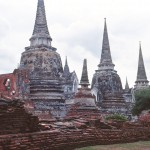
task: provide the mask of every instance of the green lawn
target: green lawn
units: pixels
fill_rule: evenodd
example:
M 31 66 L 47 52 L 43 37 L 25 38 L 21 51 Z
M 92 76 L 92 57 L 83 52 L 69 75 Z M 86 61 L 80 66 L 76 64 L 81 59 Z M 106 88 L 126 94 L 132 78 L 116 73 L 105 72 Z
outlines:
M 107 145 L 101 145 L 88 147 L 77 149 L 75 150 L 150 150 L 150 141 L 142 141 L 144 142 L 139 142 L 131 143 L 121 144 Z

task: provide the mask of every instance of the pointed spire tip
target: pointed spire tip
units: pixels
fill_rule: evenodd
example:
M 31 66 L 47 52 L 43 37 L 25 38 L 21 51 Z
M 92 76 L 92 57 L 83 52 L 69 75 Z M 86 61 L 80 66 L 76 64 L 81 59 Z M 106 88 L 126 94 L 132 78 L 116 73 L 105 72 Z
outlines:
M 129 90 L 129 86 L 127 77 L 126 75 L 126 79 L 125 90 Z
M 68 65 L 67 56 L 66 57 L 64 68 L 64 76 L 66 76 L 66 77 L 70 74 L 70 70 Z
M 137 78 L 136 82 L 140 82 L 143 83 L 144 81 L 147 82 L 147 77 L 146 73 L 145 68 L 143 57 L 141 45 L 140 43 L 139 50 L 139 54 L 138 67 Z
M 38 0 L 36 15 L 35 23 L 33 31 L 32 36 L 30 39 L 30 46 L 33 47 L 37 47 L 43 44 L 45 46 L 49 48 L 51 48 L 51 43 L 52 39 L 49 33 L 46 17 L 45 6 L 44 4 L 44 0 Z
M 80 82 L 81 87 L 82 86 L 88 86 L 89 84 L 88 74 L 87 67 L 87 59 L 84 59 L 83 64 L 82 74 Z
M 65 65 L 68 65 L 67 56 L 66 57 Z
M 102 66 L 106 65 L 107 70 L 108 68 L 111 69 L 109 68 L 113 69 L 114 68 L 114 64 L 112 63 L 112 59 L 110 50 L 109 41 L 107 29 L 106 18 L 103 19 L 105 19 L 104 24 L 103 38 L 102 47 L 101 57 L 99 66 L 99 70 L 101 65 L 103 69 L 104 67 Z

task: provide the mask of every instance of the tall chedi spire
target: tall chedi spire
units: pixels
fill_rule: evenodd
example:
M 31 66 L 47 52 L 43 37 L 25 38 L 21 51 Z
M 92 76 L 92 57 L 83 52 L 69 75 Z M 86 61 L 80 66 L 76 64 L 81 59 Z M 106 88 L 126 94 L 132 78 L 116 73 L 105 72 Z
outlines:
M 36 18 L 33 32 L 32 37 L 30 39 L 30 46 L 35 48 L 41 46 L 47 47 L 48 48 L 52 48 L 51 45 L 52 38 L 51 37 L 49 33 L 48 27 L 47 24 L 46 16 L 45 11 L 44 0 L 38 0 L 37 10 L 36 14 Z
M 98 66 L 100 70 L 114 69 L 114 65 L 112 61 L 111 53 L 110 48 L 108 35 L 107 28 L 106 19 L 105 17 L 104 28 L 103 37 L 102 50 L 100 64 Z
M 135 84 L 136 82 L 135 88 L 138 88 L 147 87 L 149 82 L 147 79 L 145 68 L 144 62 L 143 59 L 142 51 L 141 46 L 141 41 L 139 44 L 139 56 L 138 65 L 137 78 Z
M 85 58 L 83 64 L 82 74 L 80 82 L 81 87 L 88 87 L 89 84 L 90 86 L 89 82 L 87 68 L 87 61 Z
M 111 53 L 110 48 L 108 35 L 107 28 L 106 20 L 105 18 L 104 26 L 103 39 L 102 43 L 102 47 L 100 63 L 98 66 L 99 67 L 98 69 L 93 76 L 92 83 L 92 92 L 95 96 L 96 98 L 97 104 L 101 107 L 102 111 L 107 112 L 119 112 L 126 113 L 125 102 L 122 94 L 123 88 L 122 90 L 122 85 L 121 80 L 118 74 L 117 75 L 117 71 L 114 70 L 114 66 L 115 66 L 112 61 Z

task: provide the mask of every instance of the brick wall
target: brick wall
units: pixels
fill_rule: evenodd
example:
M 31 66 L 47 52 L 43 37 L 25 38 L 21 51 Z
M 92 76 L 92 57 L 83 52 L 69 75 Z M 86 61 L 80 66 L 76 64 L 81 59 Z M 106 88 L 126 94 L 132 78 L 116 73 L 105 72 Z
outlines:
M 38 118 L 27 113 L 24 108 L 23 105 L 23 103 L 17 100 L 10 101 L 2 100 L 0 98 L 0 135 L 10 134 L 21 133 L 32 132 L 39 131 L 38 128 L 39 127 L 38 123 Z
M 28 94 L 28 91 L 27 86 L 29 82 L 28 75 L 28 70 L 25 69 L 23 70 L 16 69 L 12 72 L 14 73 L 4 74 L 0 75 L 0 97 L 2 97 L 6 98 L 6 96 L 12 98 L 20 95 L 22 96 L 26 96 L 27 98 Z M 8 91 L 4 84 L 4 82 L 8 79 L 10 79 L 11 87 L 10 85 L 10 90 Z M 13 95 L 12 96 L 12 91 L 15 91 L 15 94 Z
M 89 128 L 90 129 L 82 130 L 71 130 L 57 131 L 59 130 L 40 132 L 32 133 L 20 134 L 16 134 L 10 135 L 0 136 L 0 150 L 73 150 L 74 148 L 87 146 L 91 145 L 121 143 L 130 142 L 134 142 L 140 140 L 150 140 L 150 128 L 140 128 L 132 129 L 116 130 L 112 130 Z

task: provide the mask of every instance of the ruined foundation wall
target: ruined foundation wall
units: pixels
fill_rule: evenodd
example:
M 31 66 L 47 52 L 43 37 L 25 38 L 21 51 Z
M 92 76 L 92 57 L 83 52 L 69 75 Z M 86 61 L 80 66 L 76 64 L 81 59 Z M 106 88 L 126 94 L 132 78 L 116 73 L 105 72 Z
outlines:
M 0 98 L 0 135 L 13 134 L 21 133 L 34 132 L 39 131 L 39 121 L 37 117 L 32 115 L 33 114 L 28 114 L 25 110 L 23 106 L 23 102 L 16 100 L 11 101 L 1 100 Z
M 138 128 L 134 129 L 114 130 L 103 130 L 92 128 L 90 128 L 90 129 L 74 131 L 50 131 L 33 133 L 21 134 L 16 134 L 10 135 L 0 136 L 0 150 L 51 150 L 73 150 L 74 148 L 102 144 L 111 144 L 118 143 L 133 142 L 141 140 L 150 140 L 150 128 Z

